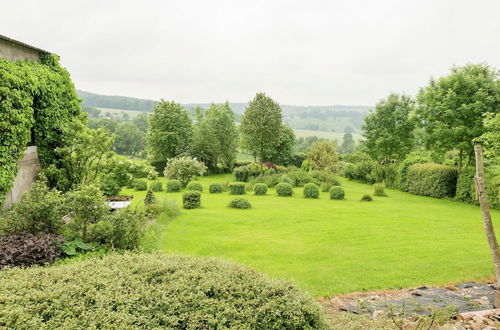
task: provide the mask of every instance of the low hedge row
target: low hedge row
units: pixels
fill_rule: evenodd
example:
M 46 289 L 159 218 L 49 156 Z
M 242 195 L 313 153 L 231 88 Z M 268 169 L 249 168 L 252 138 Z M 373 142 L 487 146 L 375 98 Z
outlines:
M 432 163 L 425 163 L 421 164 L 413 164 L 408 170 L 407 176 L 408 192 L 419 195 L 428 196 L 437 198 L 450 197 L 454 197 L 455 195 L 457 184 L 458 172 L 457 168 L 445 165 Z

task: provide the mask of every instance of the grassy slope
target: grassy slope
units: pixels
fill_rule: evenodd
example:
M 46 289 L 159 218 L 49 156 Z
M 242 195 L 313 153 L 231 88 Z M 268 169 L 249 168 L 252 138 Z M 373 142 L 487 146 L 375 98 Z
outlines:
M 343 201 L 330 201 L 326 193 L 322 193 L 319 200 L 303 199 L 301 189 L 296 187 L 294 198 L 276 197 L 272 188 L 266 196 L 245 195 L 253 205 L 252 210 L 237 210 L 226 207 L 233 197 L 227 194 L 208 194 L 208 182 L 231 181 L 231 177 L 220 175 L 200 179 L 206 187 L 202 197 L 202 208 L 193 210 L 183 210 L 181 216 L 173 220 L 162 218 L 149 234 L 149 244 L 168 253 L 184 253 L 202 256 L 214 256 L 232 260 L 252 267 L 271 276 L 295 280 L 299 286 L 318 296 L 329 296 L 337 293 L 388 288 L 399 288 L 477 279 L 491 276 L 493 272 L 478 207 L 451 201 L 417 196 L 394 190 L 387 190 L 389 197 L 375 197 L 374 202 L 359 202 L 360 195 L 373 192 L 371 186 L 343 180 L 347 199 Z M 181 194 L 160 192 L 157 197 L 169 196 L 181 201 Z M 136 195 L 134 203 L 142 203 L 144 192 L 127 191 Z M 494 220 L 500 218 L 500 211 L 493 211 Z

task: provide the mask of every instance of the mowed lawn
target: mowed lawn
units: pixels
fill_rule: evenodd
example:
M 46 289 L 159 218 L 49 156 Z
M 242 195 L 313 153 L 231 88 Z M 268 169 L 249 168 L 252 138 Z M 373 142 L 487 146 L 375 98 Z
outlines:
M 149 230 L 147 244 L 166 253 L 186 254 L 217 257 L 243 264 L 272 277 L 293 280 L 302 288 L 319 297 L 354 291 L 381 289 L 393 289 L 483 279 L 492 276 L 493 269 L 478 207 L 447 200 L 442 200 L 412 195 L 395 190 L 386 189 L 388 197 L 374 197 L 374 202 L 361 202 L 360 197 L 366 193 L 372 193 L 372 186 L 342 180 L 347 199 L 343 201 L 330 200 L 327 193 L 321 193 L 320 199 L 307 199 L 302 197 L 302 188 L 295 188 L 294 197 L 277 197 L 273 188 L 268 190 L 268 196 L 254 196 L 251 192 L 244 196 L 252 203 L 253 208 L 249 210 L 230 209 L 227 204 L 235 197 L 227 193 L 208 194 L 209 182 L 232 181 L 231 175 L 219 175 L 201 178 L 204 188 L 202 195 L 202 208 L 191 210 L 182 210 L 181 216 L 171 220 L 163 217 Z M 160 192 L 155 194 L 159 198 L 175 198 L 181 206 L 181 193 Z M 134 204 L 142 204 L 145 193 L 126 190 L 122 192 L 135 195 Z M 493 221 L 500 219 L 500 212 L 493 210 Z

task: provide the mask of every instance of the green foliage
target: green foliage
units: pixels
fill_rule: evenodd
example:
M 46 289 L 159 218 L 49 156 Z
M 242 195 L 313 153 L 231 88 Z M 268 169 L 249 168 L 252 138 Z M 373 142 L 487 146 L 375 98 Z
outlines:
M 230 183 L 229 186 L 230 194 L 235 195 L 241 195 L 246 193 L 245 184 L 246 183 L 240 182 L 233 182 L 235 183 Z
M 285 182 L 289 184 L 293 187 L 296 186 L 295 180 L 286 174 L 282 174 L 278 179 L 278 182 Z
M 183 207 L 186 209 L 193 209 L 199 207 L 201 204 L 201 193 L 198 191 L 188 191 L 183 194 Z
M 169 179 L 176 179 L 180 181 L 184 188 L 194 177 L 203 176 L 206 172 L 206 166 L 195 158 L 188 156 L 180 156 L 182 157 L 171 158 L 168 162 L 164 172 L 165 177 Z
M 180 105 L 174 102 L 162 101 L 155 105 L 153 114 L 150 115 L 150 122 L 147 140 L 148 144 L 150 158 L 155 164 L 159 164 L 158 169 L 161 172 L 170 159 L 179 156 L 184 153 L 189 151 L 193 135 L 192 122 L 188 112 Z
M 286 125 L 281 125 L 281 127 L 278 144 L 266 151 L 265 159 L 271 162 L 282 165 L 291 165 L 294 161 L 293 152 L 296 140 L 295 135 L 293 129 Z
M 330 183 L 324 182 L 320 184 L 320 188 L 322 192 L 329 192 L 331 188 L 333 185 Z
M 385 192 L 385 184 L 383 183 L 376 183 L 373 185 L 374 189 L 374 196 L 384 197 L 387 196 Z
M 163 191 L 163 187 L 162 182 L 159 181 L 155 181 L 150 184 L 150 189 L 154 192 L 159 192 Z
M 354 164 L 348 163 L 344 166 L 343 171 L 343 175 L 350 180 L 354 180 L 359 181 L 365 183 L 374 183 L 374 179 L 372 175 L 373 171 L 377 165 L 376 162 L 368 160 L 363 160 Z
M 249 151 L 252 154 L 258 156 L 261 162 L 266 161 L 266 153 L 270 150 L 274 150 L 280 143 L 282 124 L 281 106 L 263 93 L 258 93 L 252 101 L 251 100 L 241 119 L 240 129 L 243 139 L 244 149 Z
M 231 201 L 229 206 L 232 208 L 243 209 L 248 209 L 252 207 L 250 203 L 247 199 L 243 198 L 236 198 Z
M 119 154 L 126 155 L 132 155 L 139 156 L 143 155 L 146 147 L 146 138 L 145 133 L 138 129 L 137 126 L 129 122 L 125 122 L 118 125 L 115 132 L 115 140 L 113 145 L 113 149 Z
M 373 200 L 372 196 L 368 194 L 366 194 L 361 197 L 361 201 L 365 201 L 369 202 Z
M 486 113 L 484 120 L 484 125 L 486 132 L 481 135 L 476 141 L 480 143 L 484 146 L 484 152 L 485 156 L 490 157 L 498 156 L 500 153 L 500 114 Z
M 153 204 L 156 202 L 156 198 L 153 191 L 150 189 L 148 189 L 145 197 L 144 202 L 146 206 Z
M 148 185 L 146 181 L 142 180 L 135 180 L 134 183 L 134 189 L 137 191 L 146 191 L 148 189 Z
M 354 153 L 356 148 L 355 143 L 355 141 L 352 134 L 350 133 L 345 133 L 342 140 L 342 143 L 339 149 L 339 152 L 343 154 L 350 153 Z
M 209 193 L 221 193 L 223 192 L 223 188 L 221 184 L 219 183 L 211 183 L 209 186 Z
M 292 196 L 293 192 L 293 188 L 292 187 L 289 183 L 283 182 L 276 185 L 275 189 L 278 196 L 287 197 Z
M 268 188 L 268 186 L 266 184 L 262 183 L 258 183 L 254 185 L 254 194 L 257 195 L 266 195 Z
M 188 190 L 192 190 L 201 192 L 203 191 L 203 187 L 200 182 L 194 181 L 190 181 L 192 182 L 189 182 L 186 189 Z
M 61 248 L 64 254 L 68 256 L 76 256 L 77 254 L 86 252 L 91 251 L 94 247 L 94 245 L 83 242 L 81 239 L 76 239 L 69 241 L 65 241 Z
M 308 158 L 310 169 L 315 170 L 328 170 L 334 173 L 338 171 L 338 158 L 337 153 L 334 146 L 331 141 L 323 140 L 315 143 L 311 148 L 308 153 Z
M 328 170 L 317 171 L 319 170 L 314 170 L 309 172 L 309 174 L 317 184 L 326 183 L 333 185 L 341 185 L 340 181 L 337 179 L 331 171 L 327 169 Z
M 363 135 L 364 139 L 363 144 L 367 153 L 381 164 L 387 164 L 394 160 L 402 160 L 411 151 L 414 145 L 414 139 L 413 132 L 415 125 L 415 121 L 410 119 L 410 114 L 414 107 L 414 102 L 409 96 L 392 93 L 387 98 L 382 100 L 376 105 L 375 110 L 365 117 L 365 122 L 363 126 Z
M 341 200 L 345 198 L 345 194 L 344 189 L 340 186 L 333 186 L 330 190 L 330 199 L 337 200 Z
M 398 188 L 398 171 L 399 167 L 395 164 L 387 164 L 385 165 L 375 164 L 370 176 L 376 182 L 380 182 L 384 183 L 386 187 L 393 188 Z
M 171 179 L 172 180 L 168 180 L 166 184 L 166 192 L 177 192 L 181 191 L 182 187 L 182 185 L 180 181 L 179 180 Z
M 398 184 L 399 188 L 403 191 L 408 191 L 408 173 L 409 169 L 412 165 L 417 164 L 427 163 L 431 161 L 432 160 L 428 157 L 417 155 L 410 155 L 399 165 L 398 176 Z
M 474 181 L 475 171 L 473 168 L 461 169 L 457 181 L 455 199 L 458 201 L 468 203 L 477 203 L 477 199 L 475 191 Z
M 101 180 L 100 185 L 100 189 L 102 193 L 106 196 L 117 196 L 120 192 L 122 187 L 120 185 L 114 176 L 110 175 L 105 175 Z
M 319 198 L 319 194 L 320 194 L 319 188 L 316 184 L 312 183 L 306 183 L 308 184 L 304 185 L 303 192 L 303 196 L 306 198 L 312 198 L 316 199 Z
M 245 267 L 211 258 L 198 258 L 187 256 L 169 256 L 157 254 L 145 254 L 125 253 L 106 256 L 47 268 L 15 269 L 2 273 L 2 285 L 0 289 L 3 304 L 0 314 L 0 323 L 9 328 L 119 328 L 123 329 L 140 328 L 172 328 L 203 329 L 216 328 L 239 329 L 326 329 L 327 325 L 319 305 L 309 296 L 300 292 L 293 284 L 279 280 L 272 280 Z M 86 298 L 75 299 L 75 293 L 85 293 Z M 114 298 L 110 300 L 110 292 Z M 44 315 L 52 316 L 45 319 Z
M 408 192 L 419 195 L 434 197 L 436 198 L 451 197 L 455 196 L 457 182 L 458 172 L 457 168 L 440 164 L 430 163 L 425 163 L 423 164 L 417 164 L 413 165 L 409 168 L 407 176 L 408 188 Z
M 253 192 L 254 185 L 251 183 L 246 183 L 245 186 L 245 191 L 248 192 Z
M 313 179 L 308 172 L 302 169 L 292 169 L 294 170 L 290 170 L 287 174 L 291 179 L 295 181 L 295 185 L 299 187 L 301 187 L 305 185 L 305 184 L 313 181 Z
M 174 199 L 166 198 L 168 199 L 162 199 L 158 201 L 154 204 L 150 206 L 150 208 L 154 208 L 157 210 L 156 214 L 164 214 L 168 217 L 170 218 L 174 218 L 180 215 L 180 211 L 179 206 L 176 200 Z
M 500 85 L 499 74 L 496 70 L 485 64 L 468 64 L 461 67 L 453 67 L 450 74 L 437 80 L 431 79 L 428 86 L 420 90 L 417 98 L 418 104 L 416 113 L 425 130 L 424 141 L 428 148 L 443 153 L 449 150 L 458 149 L 462 155 L 461 160 L 467 156 L 470 162 L 473 157 L 473 140 L 487 131 L 483 123 L 483 116 L 487 113 L 500 113 Z M 463 162 L 459 161 L 459 168 Z
M 248 166 L 240 166 L 234 168 L 233 173 L 235 181 L 242 182 L 246 182 L 249 180 L 250 176 L 250 170 Z

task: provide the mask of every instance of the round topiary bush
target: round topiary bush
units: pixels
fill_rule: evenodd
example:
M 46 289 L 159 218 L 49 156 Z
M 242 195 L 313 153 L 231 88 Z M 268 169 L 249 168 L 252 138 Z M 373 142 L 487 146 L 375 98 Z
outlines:
M 262 183 L 258 183 L 254 185 L 254 194 L 257 195 L 265 195 L 267 192 L 268 188 L 266 184 Z
M 103 328 L 132 329 L 173 328 L 200 329 L 231 328 L 250 329 L 325 329 L 327 325 L 320 306 L 309 296 L 301 292 L 291 283 L 278 280 L 272 280 L 245 267 L 212 258 L 200 258 L 185 256 L 133 253 L 107 255 L 101 258 L 94 258 L 51 267 L 6 270 L 1 273 L 0 295 L 2 299 L 2 308 L 0 314 L 0 323 L 7 328 L 50 329 Z
M 330 199 L 337 200 L 341 200 L 345 198 L 345 193 L 343 188 L 339 186 L 332 186 L 330 190 Z
M 182 188 L 182 185 L 180 181 L 179 180 L 171 179 L 173 180 L 168 180 L 166 186 L 166 191 L 169 192 L 180 192 Z
M 142 180 L 136 180 L 134 183 L 134 189 L 137 191 L 146 191 L 148 189 L 148 185 L 146 181 Z
M 308 183 L 304 185 L 303 192 L 303 196 L 306 198 L 312 198 L 316 199 L 319 198 L 319 194 L 320 194 L 319 188 L 316 184 L 312 183 Z
M 154 192 L 159 192 L 163 191 L 163 189 L 162 182 L 158 181 L 155 181 L 150 184 L 150 189 Z
M 243 209 L 247 209 L 251 208 L 251 204 L 250 203 L 247 199 L 243 198 L 237 198 L 232 200 L 229 206 L 232 208 Z
M 192 182 L 189 182 L 186 188 L 188 190 L 197 191 L 202 192 L 203 191 L 203 187 L 202 187 L 201 183 L 194 181 L 190 181 Z
M 209 193 L 221 193 L 223 192 L 223 188 L 221 184 L 219 183 L 211 183 L 209 186 Z
M 199 207 L 201 204 L 201 193 L 198 191 L 188 191 L 183 194 L 183 207 L 186 209 L 193 209 Z
M 229 187 L 230 191 L 230 194 L 237 195 L 241 195 L 246 193 L 245 184 L 246 183 L 240 182 L 233 182 L 235 183 L 230 183 Z
M 287 196 L 292 196 L 293 192 L 293 188 L 292 187 L 289 183 L 283 182 L 281 182 L 275 186 L 276 191 L 278 196 L 289 197 Z
M 371 195 L 367 194 L 366 194 L 361 197 L 361 201 L 372 201 L 373 199 Z

